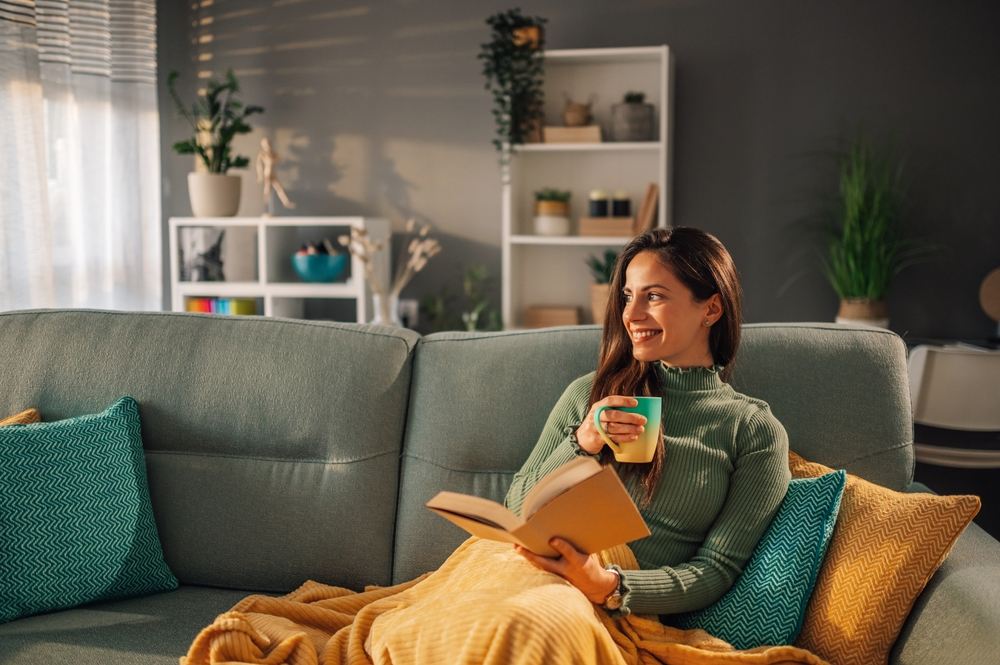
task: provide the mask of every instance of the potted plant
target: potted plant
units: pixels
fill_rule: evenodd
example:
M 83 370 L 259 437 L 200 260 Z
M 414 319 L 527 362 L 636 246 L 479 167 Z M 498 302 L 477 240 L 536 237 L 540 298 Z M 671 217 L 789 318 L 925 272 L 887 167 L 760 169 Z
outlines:
M 613 250 L 606 250 L 603 259 L 592 254 L 586 259 L 586 263 L 596 281 L 590 285 L 591 306 L 595 324 L 604 325 L 610 289 L 610 282 L 617 257 L 617 252 Z
M 612 105 L 612 141 L 649 141 L 654 139 L 655 133 L 655 107 L 651 104 L 645 103 L 645 94 L 641 92 L 629 92 L 625 94 L 622 103 Z
M 231 154 L 231 142 L 236 135 L 249 133 L 252 129 L 245 119 L 251 115 L 264 112 L 261 106 L 246 106 L 234 96 L 241 91 L 233 70 L 229 69 L 223 82 L 210 78 L 206 84 L 204 95 L 188 110 L 176 90 L 175 82 L 180 73 L 173 71 L 168 76 L 167 85 L 178 111 L 191 125 L 194 135 L 188 140 L 176 142 L 173 147 L 178 154 L 196 154 L 207 172 L 193 172 L 188 175 L 189 194 L 194 217 L 223 217 L 237 215 L 240 199 L 241 177 L 226 174 L 229 168 L 242 168 L 248 166 L 249 158 Z
M 890 148 L 874 146 L 860 130 L 848 148 L 836 155 L 839 167 L 839 188 L 834 202 L 833 219 L 824 230 L 820 262 L 823 273 L 842 301 L 836 322 L 889 327 L 886 297 L 893 277 L 906 267 L 918 261 L 920 255 L 930 250 L 931 246 L 905 237 L 901 217 L 903 198 L 901 183 L 901 167 L 897 165 Z
M 536 234 L 550 236 L 567 235 L 570 229 L 569 212 L 569 201 L 571 197 L 571 192 L 550 188 L 545 188 L 534 193 L 535 199 L 534 209 L 535 213 L 534 228 Z
M 483 73 L 487 80 L 485 88 L 492 93 L 495 105 L 493 112 L 497 125 L 497 137 L 493 142 L 506 164 L 511 146 L 531 140 L 539 141 L 543 96 L 542 87 L 544 32 L 545 18 L 523 16 L 518 8 L 494 14 L 486 20 L 492 31 L 490 42 L 483 44 L 479 59 L 483 60 Z

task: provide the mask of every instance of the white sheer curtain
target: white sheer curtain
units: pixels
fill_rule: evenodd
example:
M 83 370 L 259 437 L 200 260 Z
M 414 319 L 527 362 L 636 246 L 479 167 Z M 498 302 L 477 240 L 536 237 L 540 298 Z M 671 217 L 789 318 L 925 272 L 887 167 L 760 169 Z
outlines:
M 159 177 L 159 127 L 155 82 L 155 0 L 0 0 L 0 110 L 12 110 L 0 114 L 0 310 L 39 307 L 84 307 L 161 310 L 161 223 Z

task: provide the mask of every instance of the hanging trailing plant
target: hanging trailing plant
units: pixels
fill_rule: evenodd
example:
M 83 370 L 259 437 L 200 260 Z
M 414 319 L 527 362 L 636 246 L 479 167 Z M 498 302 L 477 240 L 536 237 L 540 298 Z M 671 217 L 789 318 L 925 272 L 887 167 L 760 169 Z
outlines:
M 482 51 L 478 57 L 483 61 L 483 73 L 487 80 L 486 87 L 493 95 L 495 106 L 493 112 L 497 126 L 497 138 L 492 142 L 503 155 L 507 155 L 511 146 L 524 143 L 542 117 L 543 93 L 542 89 L 543 75 L 544 18 L 523 16 L 518 7 L 493 15 L 485 21 L 491 27 L 491 41 L 482 45 Z

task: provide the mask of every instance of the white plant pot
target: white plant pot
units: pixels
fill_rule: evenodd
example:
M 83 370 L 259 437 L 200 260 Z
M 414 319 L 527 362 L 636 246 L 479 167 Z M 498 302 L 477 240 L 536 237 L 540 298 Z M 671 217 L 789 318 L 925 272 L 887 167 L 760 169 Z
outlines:
M 226 217 L 235 216 L 239 209 L 241 193 L 242 178 L 238 176 L 220 174 L 192 172 L 188 174 L 188 184 L 190 201 L 194 217 Z
M 569 234 L 570 226 L 570 222 L 568 217 L 548 215 L 539 215 L 534 218 L 534 230 L 536 235 L 551 236 L 564 236 Z

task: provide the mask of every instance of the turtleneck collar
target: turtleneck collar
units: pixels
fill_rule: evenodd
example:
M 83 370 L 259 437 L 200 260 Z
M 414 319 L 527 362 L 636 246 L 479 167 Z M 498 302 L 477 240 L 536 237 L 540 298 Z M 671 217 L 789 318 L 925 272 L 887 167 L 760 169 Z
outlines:
M 694 391 L 702 391 L 719 389 L 727 385 L 721 380 L 720 373 L 724 366 L 714 365 L 710 367 L 702 367 L 682 368 L 668 366 L 661 362 L 657 362 L 656 364 L 661 383 L 664 390 Z

